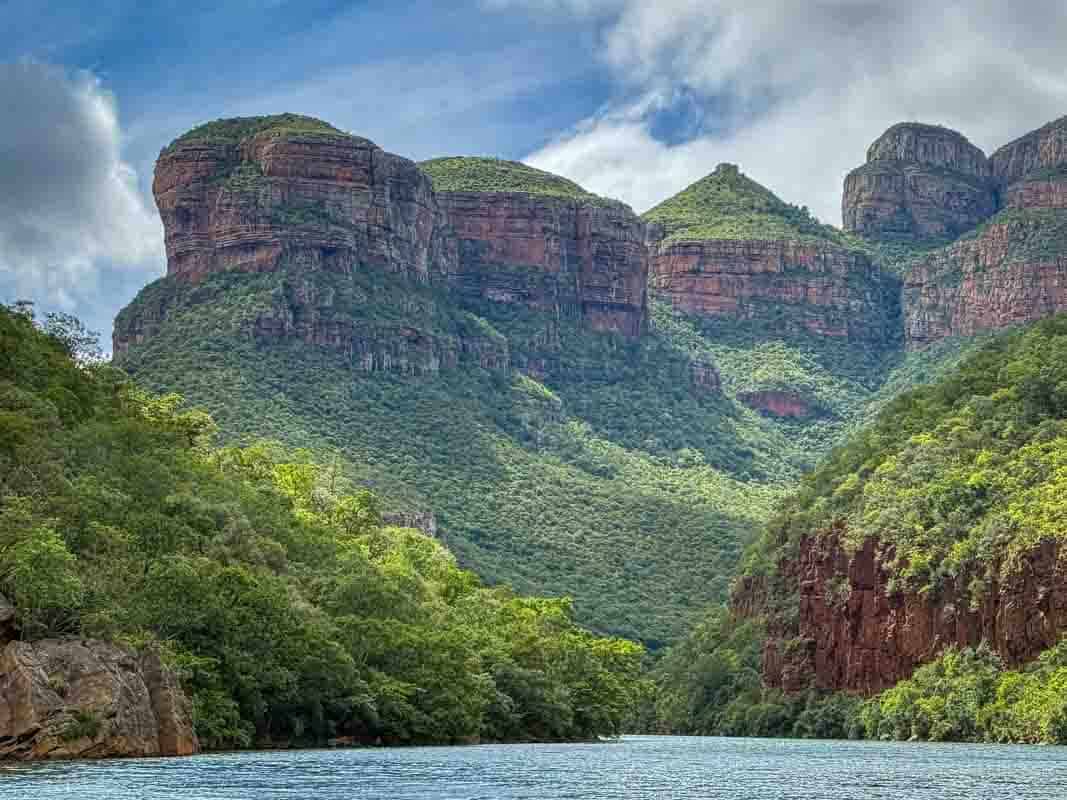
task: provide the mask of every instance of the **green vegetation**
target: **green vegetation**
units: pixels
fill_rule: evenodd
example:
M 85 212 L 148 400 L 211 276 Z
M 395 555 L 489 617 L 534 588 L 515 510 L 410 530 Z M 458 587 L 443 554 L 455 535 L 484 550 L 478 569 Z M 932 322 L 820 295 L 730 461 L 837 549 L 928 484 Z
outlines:
M 824 241 L 853 249 L 863 249 L 863 242 L 831 226 L 820 223 L 807 209 L 785 203 L 769 190 L 741 173 L 735 165 L 722 164 L 711 174 L 641 215 L 645 220 L 663 226 L 666 242 L 724 239 L 740 239 L 806 241 Z
M 156 648 L 180 673 L 193 700 L 196 729 L 204 745 L 215 748 L 274 742 L 319 743 L 338 735 L 364 742 L 405 743 L 585 739 L 619 732 L 639 687 L 641 648 L 627 641 L 597 638 L 574 624 L 570 600 L 522 598 L 505 587 L 487 588 L 439 543 L 415 531 L 382 526 L 377 497 L 347 482 L 336 462 L 321 467 L 305 453 L 266 442 L 217 449 L 212 442 L 216 425 L 203 411 L 185 410 L 180 397 L 147 395 L 118 370 L 96 360 L 92 337 L 69 318 L 53 317 L 39 330 L 25 306 L 0 310 L 0 591 L 14 602 L 22 639 L 70 635 Z M 63 736 L 95 736 L 102 720 L 88 712 L 73 718 Z
M 852 696 L 811 691 L 791 695 L 763 686 L 761 678 L 761 660 L 764 632 L 760 621 L 736 621 L 725 608 L 714 608 L 687 638 L 668 651 L 653 672 L 655 684 L 653 709 L 645 713 L 646 723 L 662 732 L 695 735 L 831 738 L 854 737 L 859 729 L 858 717 L 862 701 Z
M 263 133 L 272 135 L 299 134 L 310 134 L 347 135 L 330 124 L 312 117 L 289 113 L 279 115 L 229 118 L 212 121 L 193 128 L 175 139 L 162 153 L 168 153 L 177 145 L 195 141 L 202 142 L 237 144 L 244 140 Z
M 1010 244 L 1004 258 L 1004 263 L 1027 262 L 1038 260 L 1052 260 L 1062 256 L 1067 249 L 1067 209 L 1047 209 L 1043 208 L 1021 209 L 1008 208 L 999 212 L 974 230 L 960 237 L 959 241 L 964 242 L 978 239 L 995 226 L 1004 228 Z
M 486 157 L 444 157 L 421 162 L 419 166 L 431 179 L 435 190 L 445 192 L 487 192 L 491 193 L 516 192 L 579 200 L 583 202 L 604 205 L 623 205 L 617 201 L 607 199 L 589 192 L 574 182 L 560 176 L 518 162 Z
M 847 543 L 855 547 L 869 536 L 893 547 L 901 586 L 936 587 L 944 578 L 973 574 L 972 592 L 977 603 L 988 581 L 1012 570 L 1020 556 L 1043 540 L 1063 538 L 1065 529 L 1058 500 L 1065 488 L 1062 466 L 1067 458 L 1067 317 L 1057 316 L 995 338 L 962 360 L 959 367 L 934 384 L 905 394 L 889 402 L 873 424 L 855 436 L 803 482 L 801 488 L 767 532 L 763 545 L 755 549 L 749 566 L 764 570 L 776 562 L 781 548 L 792 548 L 802 534 L 825 530 L 836 520 L 847 522 Z
M 70 742 L 83 738 L 93 739 L 98 735 L 102 727 L 103 721 L 98 713 L 92 711 L 80 710 L 75 712 L 70 720 L 60 733 L 60 738 L 64 741 Z
M 702 735 L 759 736 L 1043 744 L 1067 744 L 1067 640 L 1021 670 L 1006 670 L 998 657 L 986 647 L 963 650 L 950 649 L 939 658 L 919 668 L 911 678 L 868 700 L 841 693 L 803 692 L 791 695 L 761 685 L 760 660 L 764 634 L 759 621 L 734 621 L 725 609 L 714 610 L 685 640 L 669 650 L 654 672 L 653 706 L 644 715 L 646 726 L 665 732 Z
M 863 737 L 874 739 L 1043 744 L 1067 744 L 1067 642 L 1062 642 L 1022 670 L 1006 670 L 997 656 L 986 648 L 949 651 L 935 661 L 920 668 L 909 680 L 903 681 L 859 708 L 858 720 Z
M 120 361 L 145 387 L 177 392 L 211 411 L 228 442 L 249 442 L 264 436 L 309 449 L 327 464 L 336 458 L 351 479 L 378 492 L 390 508 L 434 511 L 444 539 L 462 562 L 492 583 L 507 582 L 520 591 L 574 596 L 579 620 L 597 630 L 644 640 L 653 646 L 680 635 L 708 602 L 725 600 L 730 575 L 745 545 L 810 455 L 783 454 L 783 434 L 768 420 L 717 395 L 695 389 L 690 374 L 691 355 L 669 335 L 657 333 L 638 342 L 585 330 L 578 322 L 506 304 L 457 300 L 455 295 L 375 271 L 339 275 L 295 269 L 266 274 L 220 273 L 193 287 L 167 278 L 147 287 L 115 324 L 121 336 L 136 309 L 158 318 L 157 308 L 169 309 L 160 329 Z M 391 348 L 417 331 L 420 342 L 458 357 L 457 365 L 430 372 L 430 356 L 407 350 L 409 370 L 362 370 L 362 361 L 338 348 L 310 346 L 300 339 L 257 339 L 249 334 L 263 318 L 351 329 L 357 350 Z M 480 353 L 507 354 L 513 369 L 482 369 Z M 544 365 L 542 380 L 515 369 L 526 364 Z

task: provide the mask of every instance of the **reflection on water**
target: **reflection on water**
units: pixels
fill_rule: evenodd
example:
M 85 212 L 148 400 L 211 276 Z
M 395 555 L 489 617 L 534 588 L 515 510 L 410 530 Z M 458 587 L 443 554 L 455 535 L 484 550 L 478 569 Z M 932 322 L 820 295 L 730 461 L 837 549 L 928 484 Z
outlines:
M 575 745 L 529 745 L 363 750 L 274 752 L 215 755 L 178 759 L 23 764 L 0 767 L 0 800 L 172 800 L 272 800 L 289 799 L 328 800 L 386 798 L 392 800 L 570 800 L 578 799 L 689 800 L 720 798 L 731 800 L 848 800 L 872 799 L 913 800 L 972 798 L 1021 800 L 1067 798 L 1067 748 L 753 740 L 676 737 L 628 737 L 617 743 Z

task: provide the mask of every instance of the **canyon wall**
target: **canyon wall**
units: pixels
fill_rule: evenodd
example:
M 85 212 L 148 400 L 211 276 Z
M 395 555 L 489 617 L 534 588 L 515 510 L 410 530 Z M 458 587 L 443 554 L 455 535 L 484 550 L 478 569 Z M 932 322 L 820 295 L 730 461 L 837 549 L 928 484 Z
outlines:
M 1033 321 L 1067 309 L 1067 120 L 1058 120 L 1000 149 L 990 158 L 992 179 L 999 187 L 1001 210 L 972 234 L 920 258 L 906 274 L 903 293 L 906 344 L 914 350 L 949 336 L 969 336 L 978 332 Z
M 816 335 L 880 344 L 890 342 L 895 334 L 894 303 L 891 296 L 896 290 L 896 281 L 878 270 L 863 253 L 825 242 L 723 239 L 719 240 L 666 242 L 653 249 L 650 288 L 680 311 L 699 316 L 732 318 L 767 322 L 769 333 L 787 334 L 805 331 Z
M 986 641 L 1010 667 L 1025 664 L 1056 643 L 1067 630 L 1067 564 L 1054 542 L 1045 541 L 1019 559 L 1006 578 L 985 578 L 984 588 L 973 603 L 968 587 L 976 575 L 962 574 L 929 591 L 901 589 L 891 565 L 893 552 L 868 539 L 855 553 L 841 545 L 845 530 L 841 527 L 824 535 L 803 537 L 795 558 L 779 563 L 777 580 L 798 602 L 796 618 L 787 621 L 771 614 L 763 662 L 765 682 L 788 691 L 801 691 L 809 686 L 872 695 L 890 687 L 951 646 L 972 647 Z M 740 583 L 734 598 L 734 612 L 744 615 L 763 613 L 767 608 L 766 585 L 752 578 Z M 991 574 L 999 574 L 999 564 L 992 564 Z
M 593 330 L 617 332 L 632 338 L 641 335 L 645 324 L 648 263 L 644 224 L 625 204 L 518 192 L 441 192 L 437 195 L 458 247 L 458 257 L 449 281 L 453 289 L 463 294 L 498 302 L 523 304 L 539 310 L 581 318 Z
M 508 367 L 507 343 L 459 332 L 430 331 L 418 323 L 418 307 L 404 324 L 358 321 L 359 315 L 338 313 L 338 302 L 299 276 L 319 272 L 342 276 L 383 274 L 467 298 L 522 305 L 579 321 L 588 329 L 638 337 L 645 328 L 648 261 L 644 223 L 622 204 L 593 197 L 557 197 L 517 192 L 435 192 L 430 177 L 410 160 L 386 152 L 368 140 L 346 134 L 309 118 L 286 116 L 221 121 L 187 133 L 160 154 L 152 187 L 164 226 L 168 276 L 173 290 L 146 293 L 117 320 L 113 346 L 120 358 L 131 346 L 146 342 L 175 309 L 177 297 L 199 297 L 181 289 L 222 271 L 283 272 L 291 277 L 282 295 L 244 328 L 256 337 L 293 337 L 346 352 L 360 368 L 419 374 L 453 366 L 466 354 L 486 368 Z

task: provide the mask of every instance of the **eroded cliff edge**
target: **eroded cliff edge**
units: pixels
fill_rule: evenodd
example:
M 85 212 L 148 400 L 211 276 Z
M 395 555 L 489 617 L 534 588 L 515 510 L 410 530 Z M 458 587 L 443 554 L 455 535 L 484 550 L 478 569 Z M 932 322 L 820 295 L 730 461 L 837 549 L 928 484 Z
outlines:
M 589 328 L 639 338 L 646 325 L 647 246 L 644 223 L 625 205 L 598 197 L 565 180 L 516 163 L 487 159 L 444 159 L 420 165 L 312 118 L 281 115 L 216 121 L 185 133 L 159 155 L 153 188 L 164 226 L 168 265 L 163 285 L 150 288 L 116 320 L 113 351 L 121 357 L 131 345 L 145 342 L 181 303 L 214 300 L 195 289 L 210 277 L 232 272 L 264 274 L 273 300 L 265 307 L 261 302 L 239 321 L 246 334 L 261 338 L 290 338 L 345 351 L 361 369 L 432 374 L 470 357 L 487 369 L 509 368 L 512 360 L 504 338 L 449 317 L 449 297 L 524 306 Z M 465 187 L 454 180 L 456 162 L 465 173 L 493 171 L 498 182 Z

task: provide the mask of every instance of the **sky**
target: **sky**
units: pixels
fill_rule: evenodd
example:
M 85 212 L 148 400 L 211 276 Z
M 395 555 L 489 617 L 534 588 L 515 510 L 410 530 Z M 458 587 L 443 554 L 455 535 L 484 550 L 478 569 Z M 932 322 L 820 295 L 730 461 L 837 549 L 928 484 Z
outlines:
M 867 146 L 890 124 L 906 120 L 944 124 L 961 131 L 987 152 L 1067 112 L 1067 5 L 1060 0 L 992 1 L 866 0 L 450 0 L 242 0 L 207 2 L 196 0 L 0 0 L 0 302 L 32 299 L 40 309 L 74 313 L 109 340 L 113 317 L 142 286 L 165 273 L 162 233 L 149 188 L 158 150 L 195 124 L 218 117 L 289 112 L 314 115 L 410 158 L 475 154 L 525 160 L 645 210 L 727 162 L 828 222 L 840 224 L 840 189 L 845 173 L 863 162 Z

